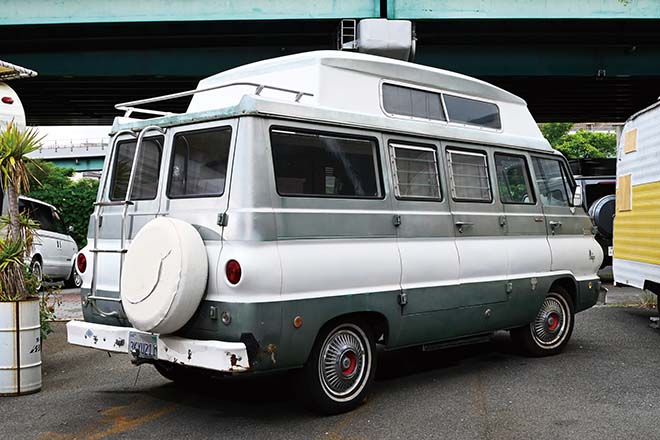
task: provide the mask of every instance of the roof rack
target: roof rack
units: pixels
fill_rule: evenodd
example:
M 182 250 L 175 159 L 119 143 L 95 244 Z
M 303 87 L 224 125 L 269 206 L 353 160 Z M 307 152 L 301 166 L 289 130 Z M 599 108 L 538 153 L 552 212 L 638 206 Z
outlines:
M 15 79 L 37 76 L 37 72 L 32 70 L 0 60 L 0 81 Z
M 264 89 L 273 90 L 288 93 L 295 94 L 294 102 L 299 102 L 303 96 L 314 96 L 313 94 L 305 92 L 268 85 L 249 82 L 234 82 L 205 88 L 197 89 L 176 93 L 150 98 L 122 103 L 116 104 L 114 109 L 125 111 L 124 117 L 129 117 L 133 112 L 161 116 L 177 114 L 173 112 L 167 112 L 136 107 L 138 106 L 158 102 L 166 101 L 193 95 L 204 92 L 225 88 L 239 86 L 250 86 L 255 87 L 255 95 L 259 95 Z

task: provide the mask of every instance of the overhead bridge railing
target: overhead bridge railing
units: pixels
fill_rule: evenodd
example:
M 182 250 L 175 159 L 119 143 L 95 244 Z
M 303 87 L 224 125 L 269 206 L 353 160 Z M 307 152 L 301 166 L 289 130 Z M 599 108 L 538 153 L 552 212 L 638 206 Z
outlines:
M 274 86 L 249 82 L 235 82 L 176 93 L 150 98 L 122 103 L 116 104 L 115 108 L 121 111 L 125 111 L 124 117 L 128 117 L 133 113 L 152 114 L 150 115 L 163 116 L 172 115 L 177 113 L 142 108 L 137 106 L 141 106 L 158 102 L 162 102 L 195 95 L 196 94 L 225 88 L 241 86 L 255 87 L 254 94 L 258 96 L 265 90 L 270 90 L 288 93 L 294 95 L 294 101 L 298 102 L 305 96 L 314 96 L 313 94 L 306 92 Z

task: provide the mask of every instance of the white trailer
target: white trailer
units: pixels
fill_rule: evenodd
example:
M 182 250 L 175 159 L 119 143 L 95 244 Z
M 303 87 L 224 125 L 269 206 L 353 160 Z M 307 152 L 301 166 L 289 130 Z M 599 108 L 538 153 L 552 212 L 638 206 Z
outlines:
M 625 125 L 618 148 L 616 210 L 614 225 L 613 258 L 614 282 L 649 290 L 660 296 L 660 100 L 654 104 L 630 117 Z
M 35 71 L 0 60 L 0 129 L 12 121 L 18 126 L 22 128 L 26 126 L 26 120 L 24 108 L 18 95 L 5 81 L 21 78 L 31 77 L 38 75 Z

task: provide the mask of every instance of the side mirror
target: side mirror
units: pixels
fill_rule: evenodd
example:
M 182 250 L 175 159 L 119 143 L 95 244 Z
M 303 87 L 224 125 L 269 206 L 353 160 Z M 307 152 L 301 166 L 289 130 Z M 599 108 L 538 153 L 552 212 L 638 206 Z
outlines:
M 582 204 L 582 187 L 578 184 L 575 189 L 575 191 L 573 197 L 572 205 L 575 207 L 583 205 Z
M 69 225 L 67 229 L 69 233 L 75 232 L 74 231 L 74 227 L 73 225 Z

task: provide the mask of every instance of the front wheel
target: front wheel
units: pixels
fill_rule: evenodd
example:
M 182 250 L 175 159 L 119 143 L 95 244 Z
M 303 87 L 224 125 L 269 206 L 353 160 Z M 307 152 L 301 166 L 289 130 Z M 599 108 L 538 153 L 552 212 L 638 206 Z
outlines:
M 43 271 L 41 261 L 37 259 L 32 261 L 30 268 L 35 281 L 37 290 L 41 290 L 43 286 Z
M 371 328 L 360 321 L 348 321 L 329 327 L 320 333 L 313 348 L 309 359 L 303 371 L 307 394 L 307 398 L 315 409 L 326 414 L 336 414 L 349 411 L 358 406 L 366 397 L 374 377 L 376 366 L 376 355 L 375 342 Z
M 574 308 L 571 298 L 565 290 L 555 287 L 546 297 L 534 321 L 528 325 L 511 330 L 512 339 L 521 347 L 526 354 L 537 357 L 558 354 L 564 349 L 572 334 L 574 326 Z

